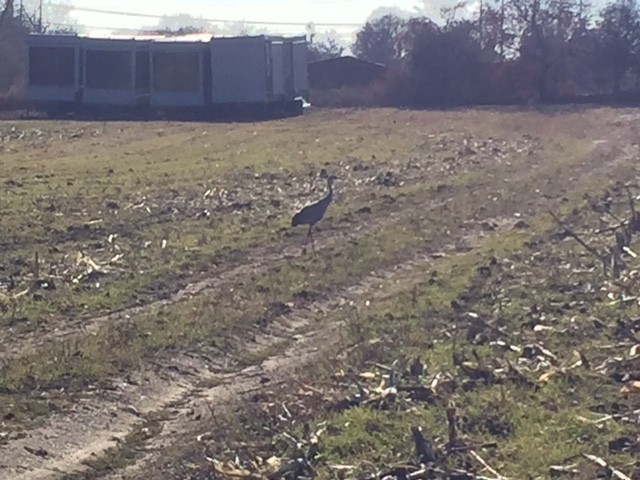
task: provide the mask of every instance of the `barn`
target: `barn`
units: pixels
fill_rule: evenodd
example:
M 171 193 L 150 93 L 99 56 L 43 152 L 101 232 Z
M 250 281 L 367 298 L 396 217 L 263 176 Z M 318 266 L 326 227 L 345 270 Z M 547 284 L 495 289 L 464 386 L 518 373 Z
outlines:
M 28 39 L 28 81 L 27 96 L 34 101 L 46 101 L 53 102 L 74 103 L 80 100 L 81 78 L 81 45 L 80 38 L 76 36 L 58 35 L 31 35 Z
M 343 56 L 314 62 L 308 64 L 308 73 L 309 83 L 312 88 L 319 90 L 325 90 L 346 87 L 365 87 L 377 80 L 383 79 L 386 72 L 386 66 L 381 64 L 367 61 L 350 56 Z
M 33 104 L 54 112 L 58 101 L 70 103 L 74 109 L 85 107 L 109 107 L 109 111 L 162 112 L 180 110 L 184 113 L 211 115 L 236 110 L 247 112 L 285 114 L 302 113 L 303 97 L 307 97 L 309 88 L 307 70 L 307 43 L 305 37 L 244 36 L 212 38 L 210 34 L 184 38 L 151 36 L 94 38 L 90 37 L 39 35 L 29 36 L 30 53 L 28 98 Z M 92 108 L 86 111 L 100 111 Z

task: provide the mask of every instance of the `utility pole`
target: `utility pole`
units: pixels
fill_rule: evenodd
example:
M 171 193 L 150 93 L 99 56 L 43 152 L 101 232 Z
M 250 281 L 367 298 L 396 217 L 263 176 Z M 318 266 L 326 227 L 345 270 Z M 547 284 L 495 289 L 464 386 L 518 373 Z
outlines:
M 312 44 L 315 36 L 316 30 L 313 20 L 306 25 L 306 35 L 310 44 Z
M 500 15 L 500 21 L 499 44 L 499 51 L 501 62 L 504 61 L 504 41 L 505 7 L 505 0 L 501 0 Z
M 479 11 L 479 21 L 480 41 L 480 45 L 481 49 L 484 48 L 484 44 L 483 40 L 484 38 L 483 23 L 483 0 L 480 0 Z
M 585 32 L 588 19 L 588 12 L 591 6 L 591 5 L 588 1 L 586 2 L 583 0 L 579 0 L 579 16 L 580 30 Z

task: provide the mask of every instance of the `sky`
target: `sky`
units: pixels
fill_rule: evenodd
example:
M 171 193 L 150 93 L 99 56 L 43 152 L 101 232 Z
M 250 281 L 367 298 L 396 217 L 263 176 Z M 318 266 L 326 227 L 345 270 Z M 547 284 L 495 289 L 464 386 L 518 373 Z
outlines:
M 259 0 L 182 0 L 178 2 L 174 0 L 123 0 L 51 0 L 53 4 L 57 2 L 73 5 L 79 9 L 72 12 L 72 16 L 80 25 L 85 26 L 84 33 L 100 35 L 109 34 L 115 27 L 134 30 L 158 24 L 158 18 L 137 16 L 126 16 L 84 11 L 83 8 L 158 15 L 188 14 L 205 18 L 238 21 L 283 22 L 297 23 L 301 25 L 255 25 L 273 34 L 294 35 L 303 35 L 308 32 L 304 25 L 310 22 L 317 24 L 315 30 L 318 39 L 326 38 L 328 34 L 342 43 L 348 43 L 374 10 L 378 7 L 393 7 L 414 13 L 418 6 L 425 7 L 429 17 L 435 20 L 441 6 L 452 6 L 457 0 Z M 474 15 L 480 0 L 467 0 L 469 7 L 467 14 Z M 593 4 L 596 8 L 607 0 L 593 0 Z M 327 25 L 332 23 L 350 24 L 352 25 Z
M 380 5 L 370 0 L 184 0 L 177 2 L 170 0 L 138 0 L 134 2 L 130 0 L 66 0 L 66 3 L 79 7 L 117 11 L 152 13 L 157 15 L 185 13 L 206 18 L 279 22 L 351 23 L 356 24 L 363 24 L 373 9 Z M 156 23 L 158 19 L 137 17 L 128 17 L 79 11 L 75 11 L 71 14 L 81 24 L 95 26 L 135 28 Z M 392 0 L 381 3 L 385 6 L 393 6 L 412 11 L 419 1 L 415 0 Z M 305 34 L 304 26 L 272 27 L 288 34 Z M 333 27 L 340 32 L 355 31 L 355 27 Z M 325 31 L 333 28 L 328 26 L 317 26 L 316 31 Z

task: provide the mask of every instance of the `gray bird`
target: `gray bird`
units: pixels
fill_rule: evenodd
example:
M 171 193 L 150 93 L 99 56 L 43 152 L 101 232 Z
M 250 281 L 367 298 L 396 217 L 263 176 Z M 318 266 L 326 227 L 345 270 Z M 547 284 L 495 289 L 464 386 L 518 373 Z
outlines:
M 312 247 L 315 251 L 314 241 L 312 233 L 313 226 L 322 219 L 328 207 L 332 200 L 333 192 L 333 184 L 337 177 L 332 175 L 327 178 L 328 190 L 329 190 L 326 196 L 317 202 L 305 207 L 293 216 L 291 224 L 293 228 L 299 225 L 308 225 L 309 227 L 305 241 L 305 248 L 310 238 L 311 239 Z

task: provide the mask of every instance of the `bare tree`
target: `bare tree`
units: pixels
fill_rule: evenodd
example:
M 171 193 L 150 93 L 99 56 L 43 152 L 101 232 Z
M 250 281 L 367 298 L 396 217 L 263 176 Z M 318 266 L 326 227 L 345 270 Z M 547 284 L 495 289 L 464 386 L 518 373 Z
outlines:
M 14 0 L 7 0 L 4 5 L 4 7 L 0 15 L 0 28 L 5 24 L 13 20 L 14 14 Z
M 309 62 L 314 62 L 342 56 L 344 49 L 334 37 L 327 37 L 326 39 L 318 42 L 314 42 L 309 45 L 309 51 L 308 56 Z
M 180 14 L 168 15 L 163 16 L 159 21 L 157 27 L 149 27 L 161 31 L 188 31 L 193 33 L 206 32 L 211 31 L 212 27 L 210 22 L 203 18 L 183 13 Z
M 356 40 L 353 46 L 353 50 L 356 55 L 362 59 L 387 65 L 391 64 L 399 58 L 400 54 L 400 50 L 398 42 L 398 37 L 406 25 L 405 21 L 394 15 L 386 15 L 378 19 L 367 23 L 357 34 Z
M 612 89 L 615 95 L 620 92 L 623 77 L 629 70 L 636 66 L 639 60 L 640 42 L 640 16 L 634 0 L 622 0 L 607 6 L 601 13 L 601 19 L 598 25 L 600 37 L 602 44 L 602 66 L 610 72 L 612 80 Z
M 548 100 L 554 93 L 554 77 L 557 77 L 563 63 L 567 58 L 567 48 L 569 40 L 581 25 L 580 6 L 570 1 L 562 0 L 510 0 L 509 7 L 514 12 L 512 28 L 516 31 L 520 41 L 519 52 L 521 61 L 528 63 L 535 71 L 536 82 L 539 95 L 542 100 Z
M 80 27 L 77 22 L 71 15 L 73 7 L 70 3 L 63 1 L 62 2 L 50 0 L 23 0 L 20 4 L 17 13 L 19 18 L 28 29 L 33 32 L 46 32 L 52 33 L 63 32 L 73 32 L 78 31 Z

